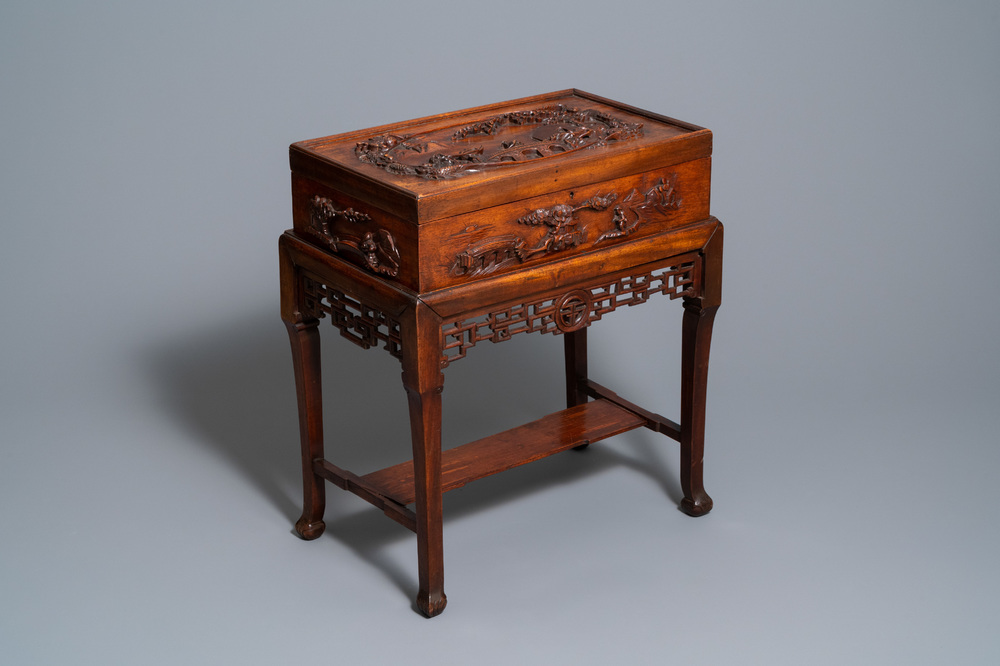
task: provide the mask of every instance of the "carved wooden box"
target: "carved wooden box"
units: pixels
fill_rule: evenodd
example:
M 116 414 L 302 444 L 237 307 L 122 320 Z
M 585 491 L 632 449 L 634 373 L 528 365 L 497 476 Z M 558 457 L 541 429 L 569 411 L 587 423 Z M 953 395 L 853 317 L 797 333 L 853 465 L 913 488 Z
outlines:
M 586 253 L 598 252 L 708 219 L 712 136 L 709 130 L 576 90 L 569 90 L 297 143 L 291 146 L 294 229 L 302 235 L 375 274 L 421 294 Z

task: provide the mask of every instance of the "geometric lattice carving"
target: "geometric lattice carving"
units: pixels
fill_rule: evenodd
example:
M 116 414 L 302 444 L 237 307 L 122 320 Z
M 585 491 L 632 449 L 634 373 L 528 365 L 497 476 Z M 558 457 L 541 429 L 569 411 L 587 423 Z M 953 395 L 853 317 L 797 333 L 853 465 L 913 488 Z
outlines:
M 653 294 L 664 293 L 672 299 L 697 294 L 701 262 L 697 257 L 683 263 L 629 275 L 584 288 L 579 288 L 541 300 L 514 305 L 507 308 L 443 325 L 443 350 L 442 367 L 465 356 L 468 349 L 481 341 L 501 342 L 521 332 L 563 333 L 580 329 L 600 319 L 606 314 L 622 306 L 632 306 L 644 302 Z
M 333 325 L 339 329 L 342 336 L 366 349 L 378 346 L 380 342 L 384 343 L 384 348 L 400 359 L 402 343 L 399 323 L 382 312 L 339 291 L 328 287 L 320 282 L 307 276 L 303 276 L 303 315 L 310 318 L 321 318 L 329 314 Z

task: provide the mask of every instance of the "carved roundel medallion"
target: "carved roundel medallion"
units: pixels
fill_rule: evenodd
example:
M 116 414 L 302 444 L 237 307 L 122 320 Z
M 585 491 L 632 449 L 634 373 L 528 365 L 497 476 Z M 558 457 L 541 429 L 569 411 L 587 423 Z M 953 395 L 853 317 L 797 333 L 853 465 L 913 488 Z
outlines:
M 590 294 L 583 290 L 575 290 L 565 294 L 558 299 L 555 304 L 555 322 L 560 331 L 565 332 L 575 331 L 583 327 L 588 323 L 591 306 Z

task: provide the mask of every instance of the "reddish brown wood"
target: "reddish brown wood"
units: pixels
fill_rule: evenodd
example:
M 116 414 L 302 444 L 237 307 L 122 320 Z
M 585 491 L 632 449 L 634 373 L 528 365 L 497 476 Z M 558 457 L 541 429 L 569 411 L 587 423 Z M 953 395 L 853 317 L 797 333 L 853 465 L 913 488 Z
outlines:
M 293 229 L 280 238 L 282 316 L 290 333 L 298 399 L 302 448 L 304 511 L 295 528 L 306 539 L 323 532 L 324 481 L 355 493 L 417 533 L 419 591 L 415 605 L 431 617 L 444 610 L 442 493 L 476 479 L 644 425 L 681 442 L 682 510 L 702 516 L 713 506 L 703 487 L 706 382 L 713 318 L 721 302 L 722 224 L 709 214 L 712 134 L 708 130 L 576 90 L 568 90 L 298 143 L 291 146 Z M 566 411 L 441 453 L 442 369 L 483 341 L 501 342 L 522 331 L 565 334 Z M 413 460 L 360 477 L 324 458 L 317 321 L 327 319 L 346 339 L 365 348 L 382 347 L 401 360 L 409 407 Z M 644 303 L 656 294 L 684 300 L 680 424 L 637 406 L 588 378 L 587 327 L 619 308 Z
M 294 272 L 289 271 L 291 286 L 282 285 L 282 317 L 287 321 L 301 316 L 301 310 L 305 305 L 299 284 L 298 273 L 311 274 L 328 287 L 350 294 L 357 300 L 377 305 L 386 314 L 396 318 L 411 307 L 418 294 L 402 286 L 360 268 L 338 256 L 333 255 L 292 232 L 286 232 L 278 239 L 281 257 L 294 255 L 294 259 L 289 259 L 294 265 Z
M 566 259 L 619 243 L 629 235 L 634 240 L 702 221 L 709 216 L 709 194 L 706 186 L 710 172 L 710 159 L 704 158 L 683 164 L 567 189 L 430 222 L 420 226 L 420 290 L 432 291 L 556 259 Z
M 337 182 L 340 190 L 393 214 L 418 224 L 503 204 L 525 198 L 593 183 L 595 173 L 608 180 L 711 156 L 712 135 L 709 130 L 575 90 L 567 90 L 527 98 L 292 144 L 290 155 L 293 171 L 322 182 Z M 609 115 L 625 123 L 643 124 L 641 138 L 594 145 L 585 149 L 538 159 L 514 162 L 508 167 L 478 170 L 456 178 L 429 179 L 403 172 L 392 173 L 377 165 L 359 161 L 357 145 L 388 135 L 402 137 L 425 135 L 448 127 L 452 133 L 505 114 L 545 109 L 559 104 L 582 111 L 591 110 Z M 515 133 L 510 139 L 528 141 L 522 133 Z M 428 152 L 441 152 L 435 145 L 431 145 Z M 469 148 L 474 150 L 479 142 L 471 140 Z
M 391 280 L 393 284 L 404 285 L 415 291 L 418 287 L 418 229 L 414 224 L 320 182 L 308 178 L 298 173 L 292 174 L 293 227 L 298 234 L 321 248 L 331 248 L 341 258 L 364 270 Z M 359 248 L 369 233 L 376 242 L 376 247 L 386 246 L 387 259 L 383 260 L 377 253 L 374 267 L 368 262 L 367 253 Z M 390 237 L 395 250 L 389 249 L 387 241 L 377 242 L 386 236 Z M 343 214 L 328 214 L 332 211 L 343 211 Z
M 533 160 L 565 155 L 614 142 L 634 140 L 643 134 L 642 123 L 625 121 L 609 113 L 592 108 L 582 110 L 562 104 L 549 104 L 526 110 L 509 111 L 468 124 L 431 128 L 412 134 L 387 133 L 368 138 L 356 144 L 354 153 L 362 161 L 374 165 L 392 174 L 413 175 L 428 179 L 445 179 L 522 164 Z
M 440 340 L 441 320 L 421 302 L 417 301 L 414 305 L 412 316 L 405 318 L 403 326 L 403 382 L 408 398 L 412 439 L 413 458 L 412 467 L 418 549 L 419 589 L 416 603 L 420 611 L 429 618 L 443 612 L 447 602 L 443 587 L 442 491 L 441 477 L 441 396 L 444 378 L 440 366 L 440 344 L 432 344 L 433 340 Z
M 569 408 L 504 432 L 444 451 L 441 465 L 441 491 L 446 492 L 461 487 L 470 482 L 535 461 L 583 444 L 598 441 L 644 425 L 643 419 L 606 401 L 595 401 Z M 361 477 L 363 481 L 383 495 L 400 504 L 409 504 L 415 500 L 413 469 L 411 463 L 403 463 Z
M 546 264 L 496 276 L 421 295 L 422 299 L 447 321 L 482 309 L 483 304 L 512 302 L 524 295 L 544 294 L 564 291 L 574 288 L 594 276 L 628 274 L 639 268 L 643 270 L 656 265 L 670 265 L 672 263 L 658 260 L 679 257 L 700 249 L 711 236 L 720 223 L 712 217 L 699 223 L 656 235 L 609 247 L 599 251 L 565 259 L 554 254 Z

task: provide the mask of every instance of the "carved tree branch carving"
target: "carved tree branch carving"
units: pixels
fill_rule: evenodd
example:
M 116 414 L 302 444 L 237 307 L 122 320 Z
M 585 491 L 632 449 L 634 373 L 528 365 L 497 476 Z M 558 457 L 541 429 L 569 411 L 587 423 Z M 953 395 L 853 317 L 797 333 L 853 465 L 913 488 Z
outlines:
M 555 252 L 579 245 L 587 241 L 587 227 L 579 228 L 575 213 L 583 209 L 604 210 L 618 197 L 613 193 L 602 197 L 597 195 L 576 206 L 561 204 L 545 209 L 538 209 L 518 219 L 516 223 L 533 226 L 545 225 L 547 228 L 545 236 L 532 248 L 525 253 L 524 261 L 538 254 Z
M 391 233 L 382 228 L 364 232 L 360 235 L 338 233 L 334 227 L 338 219 L 353 225 L 372 223 L 372 219 L 368 214 L 348 208 L 344 209 L 339 208 L 329 199 L 316 195 L 311 202 L 309 228 L 324 240 L 335 253 L 346 251 L 360 258 L 368 268 L 374 272 L 394 277 L 398 275 L 400 255 Z
M 630 123 L 595 109 L 578 110 L 560 105 L 502 114 L 448 133 L 446 128 L 413 135 L 387 134 L 369 138 L 356 144 L 355 153 L 359 160 L 398 175 L 410 175 L 430 179 L 452 178 L 483 169 L 506 166 L 536 159 L 556 156 L 587 148 L 602 146 L 614 141 L 626 141 L 642 135 L 642 123 Z M 486 139 L 482 144 L 470 142 L 478 139 Z M 499 134 L 514 135 L 510 138 L 500 138 Z
M 528 242 L 525 238 L 515 235 L 503 235 L 473 244 L 457 255 L 451 273 L 457 276 L 475 276 L 486 275 L 506 266 L 524 262 L 541 254 L 548 254 L 575 247 L 587 241 L 587 227 L 580 228 L 574 213 L 587 208 L 600 211 L 608 208 L 618 196 L 612 193 L 604 196 L 595 196 L 576 206 L 560 204 L 547 208 L 537 209 L 517 219 L 515 223 L 530 226 L 545 226 L 546 232 L 532 248 L 526 248 Z
M 606 240 L 625 237 L 637 230 L 652 211 L 664 214 L 669 211 L 678 209 L 683 201 L 676 193 L 675 187 L 676 181 L 676 174 L 671 174 L 667 179 L 661 178 L 657 184 L 645 193 L 644 197 L 640 202 L 640 195 L 637 189 L 633 189 L 620 205 L 614 208 L 612 221 L 615 228 L 600 235 L 594 244 L 596 245 Z
M 576 214 L 579 210 L 590 209 L 600 212 L 609 209 L 618 199 L 617 192 L 604 195 L 596 195 L 577 205 L 563 204 L 537 209 L 517 219 L 516 224 L 546 228 L 546 232 L 532 247 L 528 247 L 528 240 L 518 235 L 510 234 L 494 237 L 472 244 L 456 256 L 451 268 L 451 275 L 473 277 L 487 275 L 508 266 L 525 262 L 539 255 L 557 252 L 576 247 L 588 241 L 588 227 L 579 225 Z M 593 244 L 596 245 L 608 240 L 625 237 L 636 231 L 654 213 L 665 214 L 680 207 L 682 200 L 677 194 L 675 185 L 677 177 L 675 172 L 660 180 L 642 196 L 635 188 L 611 211 L 611 229 L 599 235 Z

